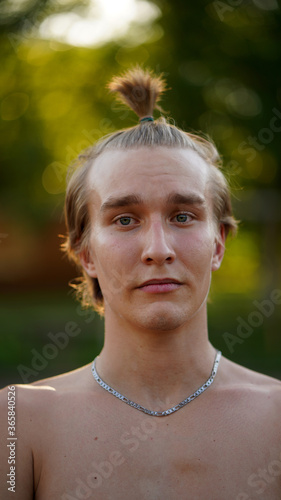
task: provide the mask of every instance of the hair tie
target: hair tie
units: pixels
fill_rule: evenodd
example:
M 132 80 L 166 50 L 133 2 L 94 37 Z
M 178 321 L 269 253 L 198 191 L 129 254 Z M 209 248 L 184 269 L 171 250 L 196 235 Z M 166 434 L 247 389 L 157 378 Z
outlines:
M 146 116 L 140 119 L 140 123 L 148 121 L 154 121 L 154 120 L 153 116 Z

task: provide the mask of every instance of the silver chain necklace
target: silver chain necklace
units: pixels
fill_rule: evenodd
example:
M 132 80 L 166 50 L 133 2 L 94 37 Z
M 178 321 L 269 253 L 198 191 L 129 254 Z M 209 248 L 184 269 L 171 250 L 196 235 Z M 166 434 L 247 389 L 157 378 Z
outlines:
M 213 382 L 216 375 L 221 356 L 221 351 L 217 351 L 212 369 L 211 375 L 204 384 L 191 395 L 182 401 L 178 404 L 162 412 L 149 410 L 138 404 L 132 401 L 118 392 L 103 381 L 97 373 L 95 363 L 96 365 L 97 356 L 94 360 L 92 366 L 92 373 L 97 383 L 104 389 L 125 403 L 134 408 L 148 415 L 159 417 L 167 416 L 177 411 L 182 408 L 193 400 L 205 391 Z

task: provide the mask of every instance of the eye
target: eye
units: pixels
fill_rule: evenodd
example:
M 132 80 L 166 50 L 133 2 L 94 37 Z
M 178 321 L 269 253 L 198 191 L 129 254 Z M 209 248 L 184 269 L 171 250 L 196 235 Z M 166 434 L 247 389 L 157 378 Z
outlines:
M 116 220 L 116 222 L 123 226 L 128 226 L 132 220 L 132 218 L 127 216 L 125 217 L 120 217 L 120 218 Z
M 188 221 L 192 220 L 192 218 L 190 214 L 186 213 L 180 213 L 175 216 L 176 222 L 183 223 L 190 222 Z

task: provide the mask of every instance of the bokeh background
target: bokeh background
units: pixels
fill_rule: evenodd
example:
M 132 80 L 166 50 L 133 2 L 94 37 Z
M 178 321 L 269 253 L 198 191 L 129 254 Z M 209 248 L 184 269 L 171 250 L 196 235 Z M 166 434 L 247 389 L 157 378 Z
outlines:
M 281 186 L 281 84 L 280 77 L 281 33 L 280 4 L 275 0 L 233 0 L 190 2 L 183 0 L 44 0 L 0 0 L 1 33 L 0 108 L 1 179 L 0 224 L 1 347 L 0 352 L 0 384 L 29 382 L 71 370 L 90 362 L 100 349 L 103 341 L 103 322 L 96 313 L 82 310 L 73 297 L 67 283 L 78 274 L 60 252 L 61 237 L 65 231 L 62 212 L 67 166 L 80 152 L 104 134 L 136 123 L 136 117 L 114 101 L 105 89 L 110 78 L 137 63 L 164 73 L 171 89 L 163 99 L 163 107 L 179 126 L 189 131 L 200 131 L 212 136 L 222 155 L 224 166 L 232 186 L 235 215 L 241 220 L 239 236 L 228 243 L 225 259 L 220 271 L 214 274 L 209 306 L 209 325 L 211 341 L 229 358 L 251 368 L 281 378 L 281 347 L 280 330 L 281 306 L 280 258 Z

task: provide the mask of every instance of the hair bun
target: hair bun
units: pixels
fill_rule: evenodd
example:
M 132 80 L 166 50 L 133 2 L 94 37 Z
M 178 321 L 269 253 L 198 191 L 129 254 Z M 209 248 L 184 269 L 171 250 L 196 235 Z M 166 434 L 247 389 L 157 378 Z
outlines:
M 162 94 L 167 90 L 166 83 L 162 75 L 155 76 L 152 71 L 143 69 L 138 66 L 127 71 L 123 74 L 112 79 L 112 81 L 107 85 L 111 92 L 117 93 L 117 99 L 128 106 L 137 114 L 140 119 L 144 117 L 152 117 L 154 109 L 162 110 L 158 103 Z

